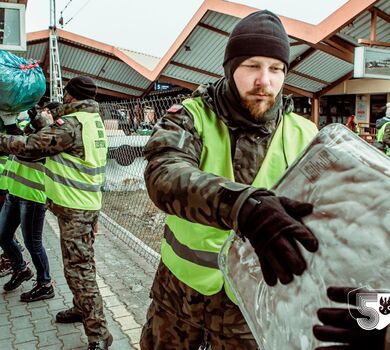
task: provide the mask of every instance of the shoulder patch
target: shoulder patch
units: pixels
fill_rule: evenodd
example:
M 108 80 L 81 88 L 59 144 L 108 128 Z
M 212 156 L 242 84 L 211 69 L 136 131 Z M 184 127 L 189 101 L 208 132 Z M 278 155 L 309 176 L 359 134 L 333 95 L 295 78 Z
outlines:
M 176 113 L 183 109 L 183 106 L 179 104 L 175 104 L 171 106 L 167 111 L 169 113 Z
M 63 119 L 59 118 L 57 119 L 56 119 L 55 123 L 57 126 L 61 126 L 65 123 Z

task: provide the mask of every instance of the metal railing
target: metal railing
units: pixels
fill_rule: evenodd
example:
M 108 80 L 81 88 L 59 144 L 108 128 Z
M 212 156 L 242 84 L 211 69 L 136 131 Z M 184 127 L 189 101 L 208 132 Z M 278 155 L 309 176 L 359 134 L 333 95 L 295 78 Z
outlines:
M 132 249 L 148 260 L 153 266 L 157 266 L 162 237 L 165 214 L 156 208 L 148 196 L 143 177 L 146 163 L 141 152 L 149 137 L 152 128 L 156 121 L 164 115 L 167 109 L 188 97 L 183 95 L 176 97 L 166 97 L 162 98 L 157 96 L 150 98 L 119 102 L 105 102 L 100 104 L 100 110 L 107 130 L 109 152 L 103 196 L 102 210 L 100 222 Z

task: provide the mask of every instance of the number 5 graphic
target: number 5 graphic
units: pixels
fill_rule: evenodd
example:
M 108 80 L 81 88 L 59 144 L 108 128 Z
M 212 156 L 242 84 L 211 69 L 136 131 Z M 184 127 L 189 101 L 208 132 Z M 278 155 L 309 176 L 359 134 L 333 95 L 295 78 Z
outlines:
M 379 315 L 378 311 L 374 308 L 366 305 L 369 303 L 377 303 L 377 293 L 356 293 L 356 305 L 359 312 L 366 317 L 357 318 L 357 322 L 360 327 L 366 330 L 371 330 L 375 328 L 379 322 Z M 350 295 L 348 293 L 348 304 L 351 305 L 349 302 Z

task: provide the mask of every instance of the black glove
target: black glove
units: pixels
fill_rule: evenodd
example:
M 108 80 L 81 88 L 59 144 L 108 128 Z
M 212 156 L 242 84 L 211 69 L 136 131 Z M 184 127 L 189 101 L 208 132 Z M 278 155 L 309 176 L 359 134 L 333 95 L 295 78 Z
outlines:
M 289 199 L 285 197 L 277 197 L 272 192 L 266 191 L 258 191 L 247 199 L 239 213 L 238 222 L 238 227 L 239 231 L 243 236 L 248 238 L 254 249 L 259 259 L 264 279 L 267 284 L 271 286 L 276 285 L 278 278 L 282 284 L 289 284 L 293 279 L 293 275 L 301 275 L 307 267 L 304 259 L 298 246 L 297 241 L 301 243 L 305 249 L 311 252 L 315 252 L 318 248 L 318 241 L 309 229 L 300 222 L 301 218 L 311 213 L 313 209 L 312 205 L 308 203 L 304 203 Z
M 316 338 L 320 341 L 342 343 L 337 345 L 318 347 L 314 350 L 384 350 L 386 329 L 378 330 L 364 330 L 358 324 L 355 318 L 363 318 L 357 309 L 351 309 L 353 318 L 347 308 L 320 308 L 317 313 L 319 320 L 325 325 L 314 325 L 313 332 Z M 357 288 L 343 287 L 328 287 L 327 294 L 329 299 L 336 302 L 347 303 L 348 293 Z M 349 301 L 350 305 L 356 305 L 356 293 L 364 291 L 358 290 L 349 294 Z
M 5 128 L 7 134 L 10 135 L 23 135 L 23 131 L 19 128 L 17 124 L 15 123 L 16 124 L 4 125 L 4 129 Z
M 34 108 L 29 109 L 27 112 L 29 116 L 30 120 L 30 121 L 34 120 L 37 115 L 37 111 L 36 107 L 32 107 Z

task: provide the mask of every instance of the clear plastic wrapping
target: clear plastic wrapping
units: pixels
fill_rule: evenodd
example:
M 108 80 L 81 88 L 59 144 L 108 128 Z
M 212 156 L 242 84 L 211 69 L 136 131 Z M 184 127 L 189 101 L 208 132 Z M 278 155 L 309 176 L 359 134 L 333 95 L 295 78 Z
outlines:
M 289 169 L 273 189 L 279 195 L 314 204 L 313 214 L 304 218 L 304 222 L 319 239 L 320 244 L 318 253 L 312 254 L 301 249 L 309 267 L 302 276 L 295 277 L 294 281 L 286 286 L 279 283 L 274 287 L 267 286 L 263 280 L 258 259 L 248 240 L 244 242 L 233 234 L 225 244 L 220 255 L 220 266 L 257 341 L 262 350 L 310 350 L 320 343 L 312 336 L 312 326 L 318 322 L 315 310 L 331 304 L 326 297 L 326 287 L 331 286 L 365 286 L 378 289 L 390 289 L 390 158 L 371 146 L 340 124 L 333 124 L 322 129 L 300 158 Z

